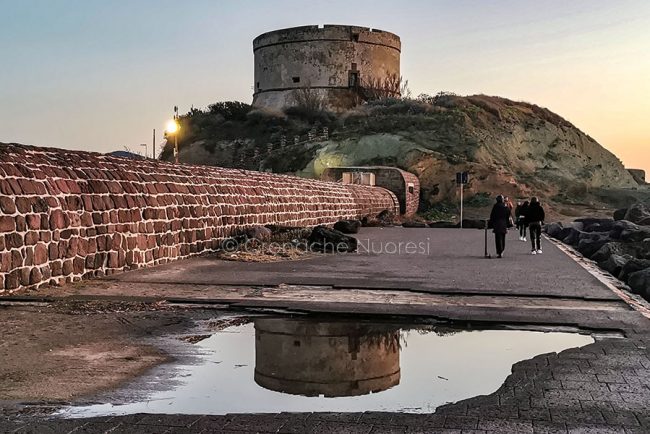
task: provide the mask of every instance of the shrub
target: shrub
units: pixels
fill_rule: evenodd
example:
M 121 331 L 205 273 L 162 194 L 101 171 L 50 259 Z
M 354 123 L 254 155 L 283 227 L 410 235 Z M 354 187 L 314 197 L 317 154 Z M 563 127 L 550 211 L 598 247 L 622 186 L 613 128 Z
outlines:
M 211 114 L 221 115 L 226 120 L 246 121 L 247 115 L 252 109 L 252 105 L 237 101 L 226 101 L 224 102 L 219 102 L 209 105 L 208 109 Z

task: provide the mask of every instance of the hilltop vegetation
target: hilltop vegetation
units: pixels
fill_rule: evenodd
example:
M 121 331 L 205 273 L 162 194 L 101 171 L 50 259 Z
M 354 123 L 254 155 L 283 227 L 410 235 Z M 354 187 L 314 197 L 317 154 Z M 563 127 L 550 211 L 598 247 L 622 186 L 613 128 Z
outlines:
M 478 207 L 491 203 L 490 195 L 501 193 L 516 197 L 541 196 L 552 202 L 559 211 L 583 204 L 600 206 L 612 198 L 622 201 L 619 193 L 612 195 L 611 190 L 627 189 L 631 202 L 639 195 L 633 191 L 638 185 L 617 157 L 560 116 L 537 105 L 484 95 L 463 96 L 441 93 L 434 96 L 422 95 L 415 99 L 384 99 L 367 103 L 347 112 L 335 114 L 307 105 L 290 108 L 282 112 L 264 109 L 254 109 L 245 103 L 227 102 L 210 105 L 207 110 L 194 110 L 181 117 L 180 156 L 184 162 L 297 174 L 301 176 L 319 177 L 325 167 L 345 165 L 393 165 L 417 174 L 421 180 L 423 209 L 452 203 L 456 195 L 454 176 L 456 171 L 469 170 L 471 177 L 467 198 Z M 172 149 L 168 145 L 160 156 L 171 160 Z

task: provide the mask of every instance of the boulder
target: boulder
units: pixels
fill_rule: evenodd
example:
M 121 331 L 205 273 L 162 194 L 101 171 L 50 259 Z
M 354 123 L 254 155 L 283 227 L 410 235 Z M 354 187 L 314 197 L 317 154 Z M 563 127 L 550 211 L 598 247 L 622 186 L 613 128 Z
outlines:
M 486 221 L 481 219 L 464 219 L 462 220 L 463 224 L 463 228 L 480 229 L 484 229 L 486 224 Z
M 577 246 L 577 250 L 584 256 L 590 258 L 596 254 L 604 245 L 610 241 L 609 238 L 584 238 L 579 241 Z
M 646 238 L 640 242 L 637 246 L 637 257 L 646 259 L 650 259 L 650 238 Z
M 430 222 L 428 223 L 428 227 L 433 228 L 457 228 L 459 224 L 448 221 L 439 221 L 435 222 Z
M 248 239 L 252 239 L 264 242 L 270 241 L 273 233 L 271 229 L 263 226 L 253 226 L 255 227 L 245 228 L 244 233 Z
M 549 236 L 556 239 L 560 239 L 560 235 L 562 232 L 563 228 L 562 224 L 558 222 L 559 223 L 552 223 L 545 225 L 544 230 Z
M 628 262 L 634 258 L 629 255 L 625 255 L 613 254 L 608 258 L 604 261 L 598 263 L 599 267 L 607 271 L 612 275 L 616 277 L 620 275 L 622 269 L 626 264 Z
M 357 220 L 340 220 L 334 224 L 334 229 L 339 231 L 345 234 L 354 234 L 358 233 L 361 226 L 361 221 Z
M 614 223 L 614 219 L 604 218 L 581 218 L 574 221 L 582 224 L 583 226 L 582 230 L 585 232 L 605 232 L 610 231 Z
M 394 213 L 388 210 L 382 210 L 376 217 L 376 219 L 380 221 L 383 225 L 392 225 L 394 221 L 395 217 Z
M 317 226 L 312 231 L 308 238 L 308 242 L 309 248 L 313 251 L 332 253 L 337 253 L 354 252 L 357 248 L 357 239 L 353 237 L 348 236 L 337 230 L 328 228 L 324 226 Z
M 426 228 L 427 226 L 427 224 L 423 222 L 417 221 L 407 221 L 402 223 L 402 226 L 406 228 Z
M 641 225 L 650 225 L 650 208 L 645 204 L 640 202 L 633 205 L 628 208 L 626 213 L 624 219 L 636 224 Z
M 606 261 L 610 256 L 615 255 L 622 255 L 626 254 L 634 257 L 634 249 L 629 248 L 626 244 L 619 242 L 612 242 L 610 241 L 603 245 L 596 253 L 592 255 L 591 259 L 598 263 Z
M 627 220 L 622 220 L 614 223 L 614 224 L 610 233 L 610 237 L 614 239 L 619 239 L 628 242 L 641 242 L 646 238 L 650 238 L 650 227 L 637 225 Z
M 622 268 L 618 276 L 619 280 L 627 283 L 631 274 L 645 269 L 650 267 L 650 260 L 633 258 L 626 263 Z
M 559 235 L 564 243 L 573 246 L 577 246 L 580 240 L 581 231 L 573 227 L 569 227 L 562 229 Z
M 641 295 L 645 299 L 650 301 L 650 267 L 645 269 L 632 273 L 629 277 L 628 283 L 633 293 Z
M 624 209 L 619 209 L 613 212 L 613 219 L 616 221 L 622 220 L 624 219 L 628 209 L 626 208 L 622 208 Z

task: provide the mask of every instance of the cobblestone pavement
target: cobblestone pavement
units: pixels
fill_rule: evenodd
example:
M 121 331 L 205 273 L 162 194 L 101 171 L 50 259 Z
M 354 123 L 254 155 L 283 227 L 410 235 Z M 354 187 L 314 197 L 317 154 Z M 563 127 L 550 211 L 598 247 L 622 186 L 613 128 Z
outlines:
M 511 374 L 496 392 L 440 407 L 432 414 L 415 414 L 374 412 L 358 413 L 314 413 L 236 414 L 219 416 L 193 415 L 136 415 L 65 420 L 5 415 L 0 424 L 0 432 L 35 433 L 230 433 L 255 432 L 270 433 L 569 433 L 650 433 L 650 321 L 637 311 L 627 308 L 622 304 L 620 309 L 591 311 L 581 307 L 555 312 L 533 309 L 518 314 L 536 324 L 546 324 L 544 316 L 555 314 L 553 324 L 564 324 L 600 331 L 616 331 L 621 337 L 596 337 L 596 343 L 555 354 L 543 354 L 513 365 Z M 464 312 L 464 317 L 496 322 L 503 320 L 501 309 Z M 563 284 L 561 279 L 552 279 L 551 283 L 540 282 L 540 287 Z M 501 267 L 503 263 L 487 260 L 485 267 Z M 553 289 L 571 294 L 571 285 Z M 461 305 L 455 313 L 456 320 L 464 318 Z M 601 286 L 598 290 L 601 299 L 609 299 Z M 419 307 L 418 314 L 426 315 L 427 310 Z M 390 308 L 385 306 L 382 313 L 391 313 Z M 507 268 L 497 268 L 496 272 L 507 272 Z M 548 245 L 544 254 L 556 247 Z M 588 285 L 597 285 L 591 279 Z M 561 253 L 553 251 L 553 257 Z

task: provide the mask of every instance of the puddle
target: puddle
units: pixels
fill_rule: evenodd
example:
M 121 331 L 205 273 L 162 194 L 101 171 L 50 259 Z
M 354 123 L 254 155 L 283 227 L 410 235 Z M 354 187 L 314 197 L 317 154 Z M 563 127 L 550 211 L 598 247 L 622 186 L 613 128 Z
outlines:
M 374 411 L 432 412 L 440 405 L 494 392 L 503 384 L 514 363 L 542 354 L 594 343 L 593 337 L 573 333 L 512 330 L 493 330 L 473 331 L 435 327 L 340 321 L 328 322 L 264 317 L 247 324 L 230 327 L 194 345 L 202 351 L 200 365 L 179 366 L 172 390 L 155 392 L 145 401 L 120 405 L 106 404 L 67 408 L 58 414 L 70 417 L 82 417 L 139 413 L 219 414 L 240 413 L 339 411 L 349 412 Z

